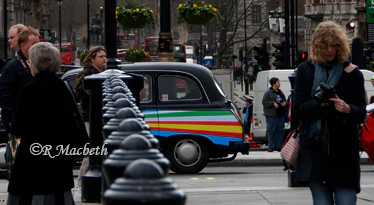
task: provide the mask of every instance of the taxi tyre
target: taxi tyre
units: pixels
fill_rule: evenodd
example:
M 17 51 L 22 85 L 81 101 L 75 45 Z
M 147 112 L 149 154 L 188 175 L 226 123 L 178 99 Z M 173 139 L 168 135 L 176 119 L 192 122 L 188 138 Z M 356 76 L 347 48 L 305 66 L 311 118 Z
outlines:
M 209 144 L 203 140 L 199 139 L 187 138 L 180 138 L 178 139 L 174 139 L 168 144 L 165 155 L 170 161 L 170 170 L 179 174 L 194 174 L 199 173 L 203 169 L 204 169 L 210 159 L 209 154 Z

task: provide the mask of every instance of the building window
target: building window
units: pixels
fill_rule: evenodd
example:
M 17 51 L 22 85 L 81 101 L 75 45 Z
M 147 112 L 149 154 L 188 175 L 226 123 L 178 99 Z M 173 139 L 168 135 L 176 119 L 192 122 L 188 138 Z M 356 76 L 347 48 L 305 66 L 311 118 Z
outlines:
M 76 34 L 75 38 L 76 37 L 77 40 L 78 38 L 80 40 L 82 38 L 80 33 L 80 29 L 78 28 L 76 28 L 75 36 Z
M 253 24 L 257 24 L 261 23 L 261 5 L 253 5 L 252 8 L 252 22 Z

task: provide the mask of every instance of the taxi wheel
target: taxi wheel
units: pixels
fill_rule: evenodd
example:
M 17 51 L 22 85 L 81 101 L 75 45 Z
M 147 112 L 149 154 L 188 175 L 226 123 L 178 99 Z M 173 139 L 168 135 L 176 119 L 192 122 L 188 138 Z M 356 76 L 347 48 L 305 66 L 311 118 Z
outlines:
M 203 142 L 202 140 L 190 139 L 181 139 L 173 141 L 170 145 L 169 143 L 166 153 L 167 158 L 170 160 L 170 170 L 177 173 L 186 174 L 190 174 L 199 173 L 203 169 L 204 169 L 207 164 L 209 160 L 209 148 L 208 144 Z

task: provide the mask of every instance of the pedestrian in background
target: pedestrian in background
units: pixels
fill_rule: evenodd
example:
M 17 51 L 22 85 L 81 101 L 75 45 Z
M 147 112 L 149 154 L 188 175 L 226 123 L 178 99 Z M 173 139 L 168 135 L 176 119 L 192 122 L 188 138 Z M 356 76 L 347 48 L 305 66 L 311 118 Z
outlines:
M 21 24 L 16 24 L 11 27 L 8 32 L 8 41 L 10 49 L 11 49 L 15 52 L 17 52 L 19 50 L 18 41 L 18 36 L 21 31 L 27 29 L 27 27 L 25 25 Z
M 370 99 L 369 104 L 370 104 L 374 103 L 374 95 L 370 97 Z
M 374 86 L 374 75 L 370 80 L 372 84 L 373 88 Z
M 26 62 L 29 58 L 28 53 L 30 47 L 39 41 L 39 33 L 34 28 L 30 27 L 25 27 L 19 26 L 22 27 L 17 37 L 18 39 L 18 47 L 19 49 L 16 53 L 15 57 L 5 65 L 2 71 L 0 79 L 0 95 L 1 117 L 2 123 L 8 134 L 8 141 L 6 153 L 7 168 L 8 174 L 8 179 L 9 179 L 14 161 L 16 151 L 19 144 L 19 140 L 15 136 L 10 133 L 10 124 L 14 116 L 16 101 L 22 87 L 31 81 L 32 77 L 31 72 L 29 66 Z M 14 49 L 15 47 L 14 43 L 14 37 L 11 41 Z
M 300 148 L 297 163 L 296 181 L 309 184 L 314 204 L 357 204 L 357 195 L 360 191 L 359 135 L 359 127 L 366 115 L 366 101 L 363 75 L 359 69 L 348 61 L 350 50 L 348 42 L 350 41 L 343 28 L 332 20 L 319 23 L 310 42 L 309 54 L 311 59 L 299 65 L 297 71 L 292 113 L 300 122 Z
M 244 122 L 244 126 L 245 134 L 249 134 L 250 133 L 251 119 L 253 112 L 253 104 L 252 106 L 253 99 L 251 98 L 247 98 L 246 100 L 245 113 Z
M 243 71 L 241 67 L 235 66 L 236 74 L 236 78 L 237 84 L 240 84 L 241 83 L 241 79 Z
M 83 78 L 92 74 L 97 74 L 104 71 L 107 65 L 106 50 L 103 46 L 97 46 L 89 49 L 81 65 L 85 67 L 79 74 L 76 79 L 76 85 L 74 90 L 77 98 L 80 102 L 83 118 L 85 122 L 87 133 L 91 133 L 89 131 L 89 95 L 84 91 L 83 86 Z M 82 175 L 88 170 L 89 162 L 88 157 L 85 157 L 82 162 L 78 179 L 79 186 L 80 184 Z
M 20 92 L 17 102 L 14 118 L 11 124 L 11 132 L 21 139 L 20 145 L 17 152 L 11 176 L 9 181 L 8 188 L 9 193 L 7 203 L 9 205 L 55 205 L 59 204 L 70 205 L 75 205 L 71 191 L 74 186 L 73 171 L 73 161 L 71 156 L 59 153 L 58 146 L 62 146 L 66 147 L 77 139 L 77 133 L 74 124 L 74 111 L 72 102 L 73 100 L 65 84 L 60 78 L 56 76 L 56 72 L 59 71 L 61 63 L 61 56 L 60 51 L 49 42 L 41 42 L 32 46 L 28 52 L 29 57 L 28 62 L 33 77 L 32 81 L 24 86 Z M 39 144 L 41 149 L 52 146 L 48 153 L 32 152 L 36 148 L 35 143 Z
M 262 101 L 264 114 L 266 119 L 267 126 L 268 146 L 268 152 L 272 152 L 275 150 L 280 151 L 282 147 L 284 136 L 285 109 L 286 103 L 286 98 L 284 94 L 280 89 L 280 82 L 278 78 L 274 77 L 269 80 L 271 86 L 264 94 Z

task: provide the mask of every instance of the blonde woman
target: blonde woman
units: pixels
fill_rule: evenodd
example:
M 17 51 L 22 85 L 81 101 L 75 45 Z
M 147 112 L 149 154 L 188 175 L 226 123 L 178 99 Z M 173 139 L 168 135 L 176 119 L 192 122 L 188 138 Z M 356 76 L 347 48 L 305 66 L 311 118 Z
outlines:
M 303 63 L 298 67 L 297 72 L 292 114 L 300 121 L 301 132 L 300 137 L 300 149 L 297 164 L 296 180 L 308 184 L 312 194 L 314 204 L 356 204 L 357 196 L 360 191 L 359 139 L 358 125 L 363 122 L 366 114 L 365 105 L 366 105 L 363 75 L 359 69 L 348 61 L 349 51 L 349 39 L 340 25 L 332 21 L 325 21 L 318 25 L 311 40 L 309 51 L 311 59 Z

